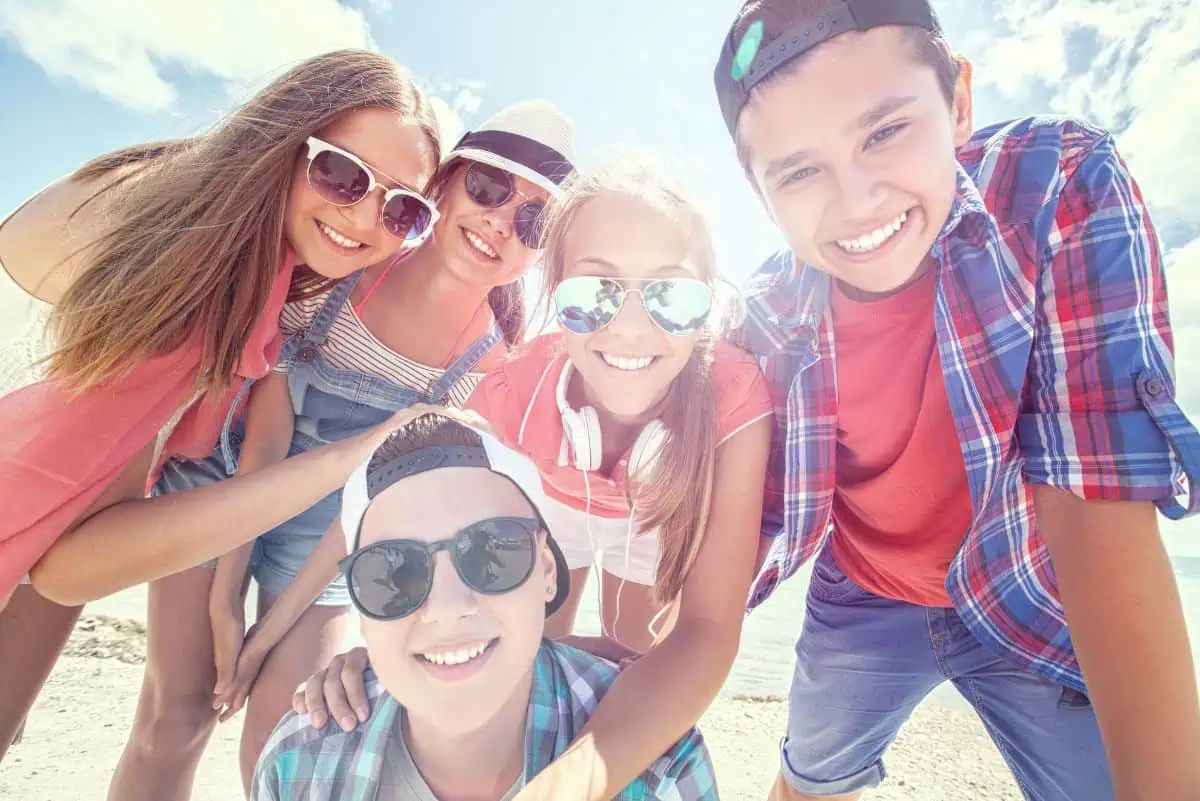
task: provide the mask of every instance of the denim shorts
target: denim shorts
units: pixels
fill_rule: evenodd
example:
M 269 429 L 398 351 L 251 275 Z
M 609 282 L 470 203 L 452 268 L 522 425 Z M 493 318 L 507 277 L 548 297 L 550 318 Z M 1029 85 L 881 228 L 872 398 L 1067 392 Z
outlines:
M 1095 715 L 1085 695 L 1032 674 L 1017 663 L 984 648 L 967 629 L 953 609 L 923 607 L 876 596 L 854 583 L 835 563 L 827 546 L 814 563 L 803 630 L 796 644 L 797 661 L 791 690 L 787 733 L 781 747 L 783 776 L 800 792 L 815 796 L 847 794 L 879 785 L 886 776 L 883 761 L 886 750 L 919 702 L 942 681 L 950 680 L 977 712 L 1012 772 L 1025 798 L 1034 801 L 1111 801 L 1114 793 Z
M 309 517 L 333 519 L 340 507 L 340 493 L 334 493 L 288 523 L 287 530 L 274 529 L 256 538 L 250 562 L 251 575 L 260 588 L 276 598 L 281 595 L 319 544 L 323 530 L 313 526 L 292 525 Z M 216 483 L 229 477 L 219 449 L 203 460 L 170 459 L 165 464 L 161 475 L 152 490 L 152 495 L 162 495 Z M 331 584 L 325 588 L 313 603 L 320 606 L 350 606 L 350 599 L 344 576 L 339 574 Z M 215 569 L 216 559 L 203 565 Z

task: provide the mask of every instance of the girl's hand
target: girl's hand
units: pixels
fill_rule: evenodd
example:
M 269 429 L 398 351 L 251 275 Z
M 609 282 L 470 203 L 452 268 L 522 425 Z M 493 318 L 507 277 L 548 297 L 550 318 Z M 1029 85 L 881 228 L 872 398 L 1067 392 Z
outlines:
M 451 411 L 446 407 L 429 404 L 414 404 L 414 405 L 398 411 L 383 423 L 363 433 L 340 441 L 329 446 L 339 448 L 345 453 L 350 464 L 349 471 L 354 470 L 364 461 L 393 433 L 426 414 L 446 414 Z
M 245 637 L 244 607 L 217 602 L 210 610 L 210 615 L 216 673 L 216 681 L 213 691 L 213 708 L 218 711 L 223 705 L 223 699 L 228 697 L 236 674 L 238 660 L 243 648 Z
M 296 690 L 292 700 L 292 707 L 299 714 L 308 714 L 314 728 L 321 729 L 332 716 L 344 731 L 350 732 L 360 723 L 368 719 L 370 712 L 363 676 L 369 665 L 369 659 L 365 648 L 357 647 L 334 657 L 326 668 L 318 671 Z
M 233 678 L 219 695 L 214 697 L 214 708 L 220 710 L 219 721 L 225 722 L 235 715 L 245 704 L 264 663 L 275 643 L 267 641 L 256 623 L 246 635 L 244 643 L 237 657 Z

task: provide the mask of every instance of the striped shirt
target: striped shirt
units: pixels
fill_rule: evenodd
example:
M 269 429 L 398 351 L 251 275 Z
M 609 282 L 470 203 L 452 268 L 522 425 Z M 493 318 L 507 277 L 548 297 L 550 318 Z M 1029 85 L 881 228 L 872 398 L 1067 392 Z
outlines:
M 382 378 L 399 386 L 423 391 L 444 374 L 443 369 L 426 366 L 393 351 L 383 343 L 369 330 L 355 311 L 351 302 L 347 301 L 341 308 L 319 350 L 330 366 Z M 280 329 L 289 335 L 303 332 L 309 328 L 328 295 L 327 291 L 311 297 L 286 303 L 280 316 Z M 462 407 L 485 374 L 473 371 L 464 376 L 449 391 L 449 406 Z M 281 363 L 274 368 L 278 372 L 287 372 L 288 365 Z
M 1086 692 L 1048 552 L 1036 522 L 1032 485 L 1052 485 L 1085 499 L 1152 501 L 1172 519 L 1193 512 L 1200 503 L 1193 485 L 1200 474 L 1200 437 L 1176 404 L 1172 344 L 1161 250 L 1143 200 L 1109 134 L 1072 118 L 1039 116 L 981 129 L 958 153 L 958 185 L 950 214 L 931 252 L 937 273 L 934 319 L 938 352 L 968 480 L 974 516 L 946 578 L 946 590 L 963 621 L 980 642 L 1053 681 Z M 764 503 L 763 534 L 776 538 L 753 589 L 748 606 L 755 607 L 821 547 L 834 525 L 831 513 L 836 485 L 838 395 L 829 276 L 782 252 L 765 263 L 747 286 L 748 319 L 738 339 L 758 356 L 774 399 L 776 428 Z M 1186 475 L 1188 507 L 1177 501 Z
M 364 678 L 372 715 L 348 734 L 330 719 L 322 729 L 314 729 L 308 716 L 289 711 L 271 735 L 257 764 L 250 801 L 374 801 L 387 774 L 383 762 L 393 752 L 388 745 L 401 723 L 401 707 L 383 688 L 370 670 Z M 536 655 L 526 730 L 522 784 L 528 782 L 567 749 L 580 732 L 619 672 L 616 667 L 600 658 L 559 643 L 544 640 Z M 700 733 L 693 728 L 615 797 L 614 801 L 661 799 L 665 801 L 714 801 L 719 797 L 712 765 Z

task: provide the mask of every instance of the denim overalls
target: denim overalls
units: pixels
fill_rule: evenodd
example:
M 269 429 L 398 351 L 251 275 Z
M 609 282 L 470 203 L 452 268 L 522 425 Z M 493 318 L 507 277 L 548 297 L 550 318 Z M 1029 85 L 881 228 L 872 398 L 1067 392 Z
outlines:
M 360 433 L 387 420 L 396 411 L 420 402 L 447 404 L 450 390 L 503 338 L 498 325 L 470 345 L 438 378 L 421 390 L 399 385 L 384 378 L 330 366 L 320 350 L 332 325 L 360 278 L 361 272 L 340 282 L 328 295 L 307 331 L 290 336 L 283 346 L 279 363 L 288 365 L 288 382 L 296 420 L 289 456 Z M 261 535 L 256 542 L 251 567 L 259 587 L 278 597 L 296 575 L 340 510 L 340 488 L 292 519 Z M 242 442 L 243 423 L 232 421 L 232 409 L 219 446 L 210 456 L 200 462 L 170 461 L 155 487 L 155 495 L 185 489 L 222 479 L 236 473 L 236 451 Z M 321 605 L 349 605 L 344 576 L 339 576 L 314 603 Z

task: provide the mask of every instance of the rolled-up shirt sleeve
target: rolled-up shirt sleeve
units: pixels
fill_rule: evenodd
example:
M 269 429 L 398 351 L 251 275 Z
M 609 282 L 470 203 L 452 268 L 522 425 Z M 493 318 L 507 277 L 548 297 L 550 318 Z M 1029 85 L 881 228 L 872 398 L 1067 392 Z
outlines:
M 1200 471 L 1200 436 L 1176 403 L 1173 348 L 1161 248 L 1138 187 L 1109 136 L 1101 138 L 1064 177 L 1061 190 L 1040 224 L 1041 264 L 1038 272 L 1033 344 L 1017 434 L 1027 478 L 1032 483 L 1054 486 L 1086 499 L 1154 501 L 1169 518 L 1183 517 L 1200 507 L 1191 490 Z M 1190 497 L 1181 503 L 1178 495 L 1186 491 Z

